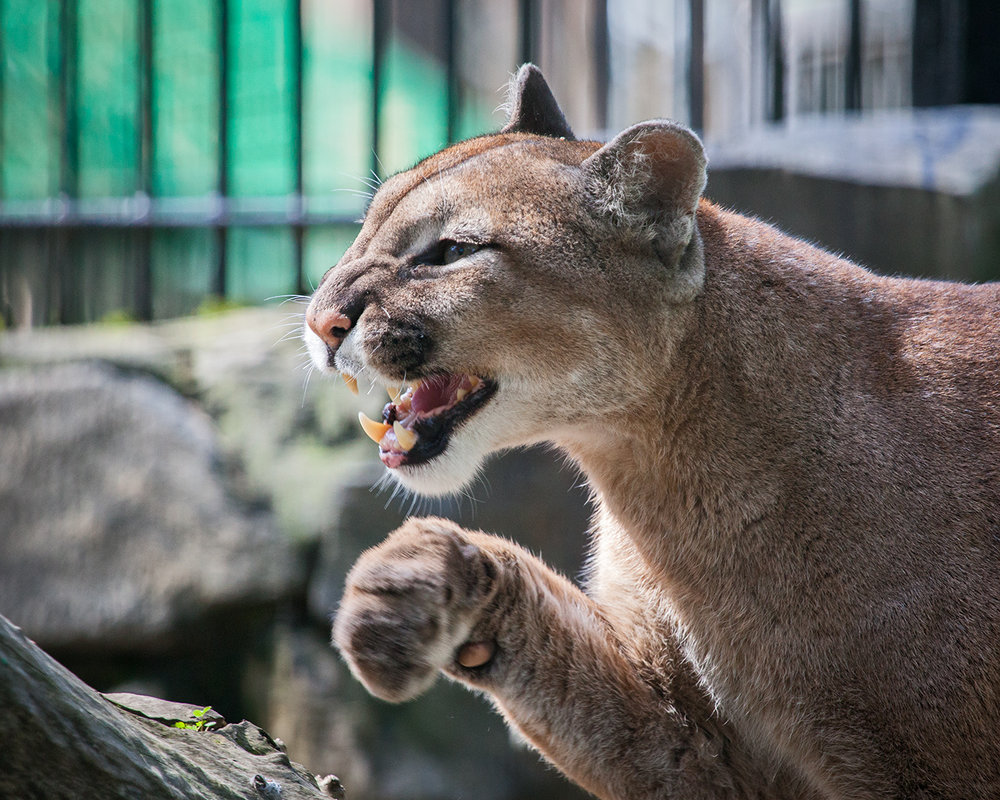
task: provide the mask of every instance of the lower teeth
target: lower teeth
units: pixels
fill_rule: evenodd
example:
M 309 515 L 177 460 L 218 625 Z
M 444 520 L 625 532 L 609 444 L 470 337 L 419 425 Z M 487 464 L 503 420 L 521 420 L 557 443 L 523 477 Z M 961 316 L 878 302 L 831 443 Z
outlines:
M 416 433 L 404 427 L 400 422 L 396 421 L 392 427 L 399 445 L 401 449 L 408 452 L 415 446 L 418 437 Z

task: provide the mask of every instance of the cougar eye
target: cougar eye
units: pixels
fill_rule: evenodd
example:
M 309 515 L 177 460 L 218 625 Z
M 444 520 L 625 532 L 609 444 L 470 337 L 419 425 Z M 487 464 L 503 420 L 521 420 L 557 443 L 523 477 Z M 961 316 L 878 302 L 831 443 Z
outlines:
M 453 240 L 442 239 L 417 257 L 416 262 L 417 266 L 444 266 L 452 264 L 480 250 L 483 246 L 462 242 L 457 242 Z
M 454 242 L 445 242 L 442 254 L 441 261 L 442 265 L 448 265 L 476 252 L 480 248 L 476 245 L 466 243 Z

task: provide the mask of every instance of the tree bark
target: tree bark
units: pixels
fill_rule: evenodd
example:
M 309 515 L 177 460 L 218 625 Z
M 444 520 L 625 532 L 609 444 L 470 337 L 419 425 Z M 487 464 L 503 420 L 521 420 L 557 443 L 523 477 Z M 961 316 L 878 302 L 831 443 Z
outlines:
M 342 788 L 332 775 L 320 781 L 291 760 L 265 732 L 248 722 L 226 725 L 217 715 L 200 730 L 173 728 L 173 720 L 199 721 L 189 713 L 195 707 L 144 698 L 113 695 L 114 701 L 100 695 L 42 651 L 5 617 L 0 616 L 0 797 L 24 800 L 75 800 L 79 798 L 145 800 L 196 798 L 209 800 L 293 800 L 343 798 Z

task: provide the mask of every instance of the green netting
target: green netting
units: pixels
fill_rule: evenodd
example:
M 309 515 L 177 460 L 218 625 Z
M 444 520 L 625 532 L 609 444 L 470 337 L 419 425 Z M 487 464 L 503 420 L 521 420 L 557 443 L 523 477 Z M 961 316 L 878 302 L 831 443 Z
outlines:
M 0 200 L 9 203 L 42 201 L 59 196 L 61 179 L 92 207 L 113 215 L 141 188 L 140 5 L 134 0 L 0 0 Z M 219 174 L 220 6 L 207 0 L 155 0 L 152 5 L 152 192 L 163 208 L 201 216 L 204 230 L 154 229 L 151 254 L 154 315 L 159 317 L 192 311 L 212 288 L 217 262 L 216 234 L 209 218 Z M 303 182 L 308 212 L 357 219 L 366 205 L 372 166 L 372 12 L 370 3 L 303 0 L 303 111 L 302 128 Z M 238 209 L 266 208 L 280 224 L 283 197 L 295 191 L 295 0 L 230 0 L 228 22 L 228 189 Z M 93 318 L 134 307 L 143 256 L 140 235 L 126 228 L 104 232 L 84 228 L 68 238 L 68 260 L 24 232 L 4 232 L 9 242 L 23 236 L 25 247 L 7 247 L 18 263 L 0 267 L 3 281 L 27 281 L 34 296 L 43 296 L 56 271 L 63 291 L 61 318 Z M 382 175 L 403 169 L 447 143 L 447 97 L 444 64 L 397 35 L 391 35 L 384 56 L 380 150 Z M 295 291 L 296 271 L 291 230 L 277 223 L 271 228 L 233 226 L 227 233 L 227 291 L 234 300 L 255 301 Z M 327 225 L 306 231 L 303 271 L 312 284 L 337 260 L 356 229 L 349 225 Z M 76 127 L 63 128 L 59 89 L 62 40 L 68 36 L 76 51 L 75 74 L 66 91 L 76 113 Z M 467 98 L 457 121 L 462 136 L 491 127 L 490 109 Z M 61 9 L 75 9 L 75 25 L 62 30 Z M 270 205 L 254 205 L 254 198 L 271 198 Z M 63 162 L 60 153 L 65 142 L 71 155 Z
M 304 105 L 303 134 L 305 190 L 318 210 L 360 210 L 364 202 L 353 196 L 371 176 L 371 18 L 365 4 L 339 4 L 309 0 L 304 3 Z M 218 70 L 218 25 L 216 5 L 200 0 L 159 0 L 153 5 L 154 195 L 169 197 L 203 196 L 215 191 L 217 178 Z M 230 0 L 229 189 L 236 196 L 282 195 L 294 190 L 292 5 L 271 0 Z M 137 4 L 132 0 L 78 0 L 76 108 L 78 121 L 79 190 L 82 197 L 130 196 L 139 184 L 139 63 Z M 58 192 L 60 128 L 56 89 L 60 55 L 57 0 L 0 0 L 0 34 L 3 38 L 2 91 L 2 194 L 11 200 L 51 197 Z M 441 64 L 397 37 L 391 37 L 385 55 L 380 157 L 385 173 L 401 170 L 446 143 L 446 84 Z M 491 110 L 472 100 L 459 117 L 459 134 L 468 136 L 490 126 Z
M 218 22 L 214 4 L 203 0 L 159 0 L 154 4 L 153 27 L 154 170 L 153 193 L 163 196 L 206 196 L 214 190 L 217 178 L 218 68 Z
M 57 69 L 57 48 L 56 3 L 36 0 L 0 0 L 1 39 L 3 47 L 2 76 L 3 98 L 1 135 L 3 160 L 0 170 L 0 196 L 19 199 L 40 199 L 57 194 L 59 169 L 58 148 L 58 133 L 52 126 L 52 105 L 55 101 L 53 72 Z
M 79 193 L 81 197 L 111 197 L 132 195 L 138 187 L 137 178 L 139 141 L 138 110 L 139 87 L 138 25 L 135 0 L 77 0 L 79 33 L 78 54 Z
M 370 179 L 371 153 L 371 14 L 367 4 L 338 4 L 313 0 L 303 5 L 304 55 L 304 118 L 303 123 L 304 185 L 314 210 L 336 213 L 355 214 L 364 206 L 362 193 L 369 191 L 365 183 Z
M 385 60 L 387 79 L 383 97 L 382 130 L 380 159 L 386 175 L 409 167 L 425 156 L 439 149 L 447 142 L 447 83 L 440 66 L 418 51 L 406 47 L 394 36 L 388 46 Z
M 293 82 L 294 77 L 290 54 L 290 15 L 288 3 L 279 4 L 269 0 L 241 0 L 230 3 L 229 37 L 230 67 L 229 126 L 230 134 L 230 193 L 234 195 L 257 196 L 291 193 L 294 189 L 292 127 Z

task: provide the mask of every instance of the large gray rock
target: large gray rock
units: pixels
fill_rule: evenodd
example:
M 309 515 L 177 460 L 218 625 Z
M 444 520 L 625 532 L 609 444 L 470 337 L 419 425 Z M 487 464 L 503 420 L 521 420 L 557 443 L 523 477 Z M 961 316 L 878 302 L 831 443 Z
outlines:
M 131 650 L 162 643 L 212 608 L 268 603 L 294 592 L 302 580 L 294 549 L 273 527 L 268 516 L 237 502 L 226 489 L 219 449 L 209 417 L 160 381 L 97 362 L 0 371 L 0 610 L 45 646 L 62 648 L 92 645 Z
M 249 308 L 146 325 L 91 325 L 0 333 L 0 366 L 46 366 L 97 360 L 156 376 L 205 409 L 212 419 L 222 455 L 234 469 L 228 477 L 231 490 L 270 506 L 277 529 L 300 543 L 316 539 L 334 517 L 338 487 L 353 473 L 363 447 L 356 413 L 361 407 L 374 417 L 386 401 L 373 396 L 354 398 L 340 381 L 310 379 L 298 336 L 303 315 L 296 305 L 282 307 Z

